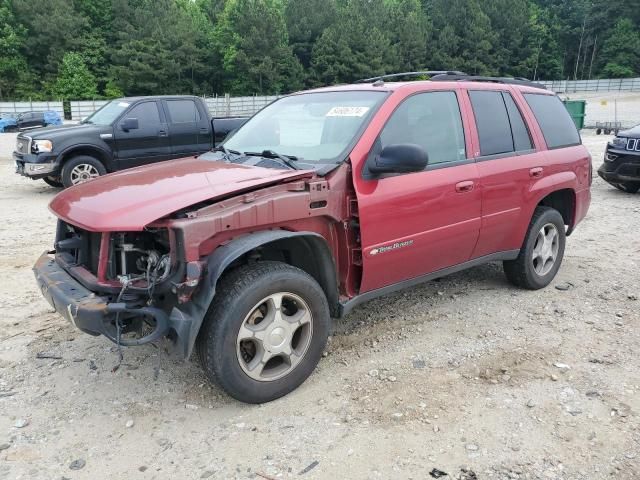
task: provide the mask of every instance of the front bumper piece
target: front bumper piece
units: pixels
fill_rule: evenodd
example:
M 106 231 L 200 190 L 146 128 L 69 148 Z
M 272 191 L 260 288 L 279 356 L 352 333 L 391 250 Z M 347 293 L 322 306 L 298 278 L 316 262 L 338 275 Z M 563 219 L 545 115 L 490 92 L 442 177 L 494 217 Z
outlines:
M 104 335 L 115 343 L 117 339 L 117 330 L 115 324 L 116 314 L 137 315 L 151 317 L 155 320 L 155 327 L 152 333 L 142 338 L 133 340 L 121 340 L 121 344 L 126 346 L 139 345 L 155 341 L 166 335 L 169 330 L 169 316 L 162 310 L 150 307 L 128 308 L 125 303 L 110 302 L 108 297 L 99 296 L 87 289 L 67 273 L 46 251 L 37 261 L 33 268 L 37 283 L 44 297 L 58 313 L 83 332 L 93 335 Z
M 598 170 L 598 174 L 601 178 L 609 183 L 640 182 L 640 154 L 630 153 L 627 151 L 613 150 L 608 148 L 605 154 L 605 161 Z

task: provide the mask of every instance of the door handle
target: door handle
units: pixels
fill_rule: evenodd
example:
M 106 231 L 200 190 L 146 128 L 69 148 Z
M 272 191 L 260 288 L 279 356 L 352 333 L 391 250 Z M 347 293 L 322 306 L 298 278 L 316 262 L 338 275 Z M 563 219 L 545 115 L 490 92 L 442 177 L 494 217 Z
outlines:
M 200 133 L 207 133 L 210 131 L 208 130 L 210 129 L 206 128 L 202 127 L 204 128 L 200 128 Z
M 158 135 L 160 137 L 166 137 L 168 136 L 167 131 L 163 130 L 159 130 Z
M 535 167 L 530 169 L 529 174 L 531 178 L 540 178 L 543 176 L 544 170 L 542 167 Z
M 464 181 L 456 184 L 455 188 L 457 193 L 462 193 L 471 192 L 474 188 L 474 182 L 472 181 Z

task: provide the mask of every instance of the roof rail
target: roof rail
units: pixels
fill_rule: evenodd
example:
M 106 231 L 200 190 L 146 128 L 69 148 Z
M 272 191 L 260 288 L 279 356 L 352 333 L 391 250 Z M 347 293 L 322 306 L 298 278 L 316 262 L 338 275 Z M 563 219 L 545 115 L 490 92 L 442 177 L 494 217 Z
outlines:
M 468 81 L 487 82 L 507 84 L 512 84 L 533 87 L 531 88 L 546 89 L 545 85 L 520 77 L 497 77 L 483 76 L 461 75 L 454 75 L 448 74 L 446 75 L 438 75 L 431 77 L 430 81 Z
M 372 83 L 378 81 L 383 81 L 389 79 L 406 77 L 427 76 L 450 76 L 448 75 L 457 76 L 466 76 L 465 72 L 455 71 L 416 71 L 412 72 L 408 72 L 388 74 L 383 75 L 355 81 L 354 83 Z

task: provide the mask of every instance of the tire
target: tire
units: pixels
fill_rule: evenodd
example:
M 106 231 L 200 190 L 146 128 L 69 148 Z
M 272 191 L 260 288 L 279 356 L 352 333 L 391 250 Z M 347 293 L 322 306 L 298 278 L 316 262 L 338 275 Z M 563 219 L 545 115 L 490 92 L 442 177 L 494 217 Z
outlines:
M 107 172 L 103 164 L 98 160 L 90 156 L 81 155 L 72 158 L 64 164 L 61 175 L 63 186 L 66 188 L 79 184 L 106 174 Z
M 624 192 L 628 193 L 633 194 L 637 193 L 640 189 L 640 182 L 637 183 L 633 182 L 626 182 L 622 183 L 616 183 L 612 184 L 614 187 Z
M 503 262 L 503 266 L 507 279 L 513 284 L 522 288 L 533 290 L 544 288 L 552 281 L 560 267 L 563 258 L 566 240 L 566 235 L 564 221 L 559 212 L 553 208 L 540 206 L 534 212 L 523 244 L 517 259 Z M 543 240 L 539 238 L 544 227 L 547 239 L 552 236 L 552 230 L 555 229 L 555 236 L 550 245 L 548 250 L 541 246 L 538 242 Z M 554 258 L 550 264 L 551 257 L 546 258 L 548 253 Z
M 60 177 L 56 177 L 51 176 L 47 177 L 44 177 L 42 180 L 47 184 L 52 187 L 57 188 L 61 188 L 63 187 L 63 183 L 61 182 Z
M 272 401 L 289 393 L 303 383 L 314 370 L 321 357 L 327 341 L 330 325 L 330 312 L 325 293 L 315 279 L 302 270 L 281 262 L 260 262 L 232 270 L 219 281 L 214 300 L 205 317 L 196 345 L 201 364 L 209 380 L 218 384 L 230 395 L 240 401 L 254 404 Z M 291 317 L 277 313 L 289 309 Z M 280 311 L 273 308 L 279 301 L 281 306 Z M 295 355 L 289 356 L 286 351 L 290 349 Z M 298 323 L 292 323 L 294 317 L 299 317 Z M 263 322 L 268 322 L 264 328 L 259 325 Z M 264 362 L 269 355 L 273 357 Z
M 596 131 L 596 135 L 600 135 L 602 132 L 603 131 L 599 128 L 597 128 Z

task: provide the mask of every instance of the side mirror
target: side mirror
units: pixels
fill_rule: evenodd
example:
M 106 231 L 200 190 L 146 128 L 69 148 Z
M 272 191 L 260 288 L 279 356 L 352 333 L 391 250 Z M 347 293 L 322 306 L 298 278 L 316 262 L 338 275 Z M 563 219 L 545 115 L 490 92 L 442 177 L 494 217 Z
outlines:
M 130 130 L 134 130 L 139 128 L 138 119 L 136 118 L 126 118 L 121 122 L 120 126 L 123 131 L 127 132 Z
M 428 165 L 428 154 L 421 146 L 414 144 L 392 144 L 383 148 L 381 153 L 375 157 L 373 163 L 369 165 L 370 172 L 374 174 L 395 173 L 408 173 L 422 171 Z

